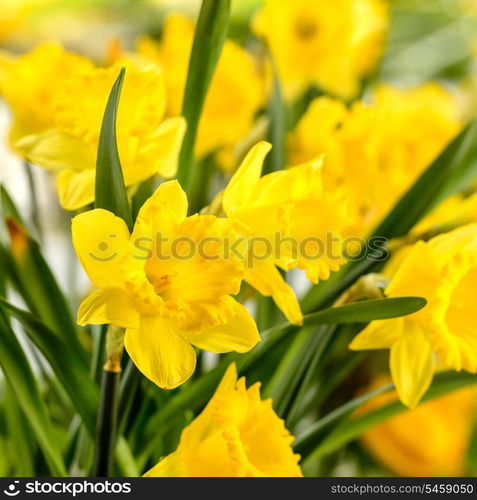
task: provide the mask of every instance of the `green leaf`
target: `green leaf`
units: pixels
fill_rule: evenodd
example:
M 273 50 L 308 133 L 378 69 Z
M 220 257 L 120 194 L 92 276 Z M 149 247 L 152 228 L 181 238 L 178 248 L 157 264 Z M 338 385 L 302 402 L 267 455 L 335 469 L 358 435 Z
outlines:
M 132 220 L 130 208 L 117 146 L 116 133 L 116 129 L 117 111 L 119 103 L 120 94 L 125 73 L 125 68 L 121 68 L 120 72 L 111 90 L 107 103 L 103 119 L 100 136 L 98 150 L 96 168 L 95 201 L 95 208 L 101 208 L 109 211 L 122 218 L 126 223 L 131 231 L 132 229 Z
M 121 435 L 118 439 L 116 448 L 114 454 L 115 462 L 121 474 L 121 477 L 137 477 L 141 475 L 139 471 L 133 455 L 128 443 L 124 437 Z
M 367 300 L 328 308 L 311 314 L 304 315 L 303 326 L 315 325 L 334 324 L 367 323 L 374 320 L 387 319 L 403 316 L 417 312 L 424 307 L 427 303 L 426 299 L 419 297 L 398 297 L 394 298 L 387 298 Z M 288 323 L 284 323 L 269 329 L 270 333 L 287 327 L 298 328 Z
M 276 369 L 274 376 L 266 389 L 265 394 L 271 397 L 274 403 L 274 409 L 282 418 L 286 417 L 294 398 L 304 396 L 299 390 L 301 383 L 308 384 L 312 373 L 314 374 L 334 330 L 323 326 L 314 333 L 305 329 L 297 336 L 287 354 Z M 369 300 L 331 308 L 304 316 L 304 326 L 311 325 L 330 325 L 352 323 L 366 323 L 373 320 L 397 317 L 416 312 L 426 305 L 426 300 L 418 297 L 400 297 Z M 303 386 L 303 391 L 307 388 Z
M 296 337 L 287 352 L 286 356 L 282 359 L 264 393 L 264 397 L 271 397 L 273 402 L 273 406 L 278 415 L 285 418 L 293 399 L 308 368 L 315 354 L 323 351 L 330 337 L 329 327 L 323 326 L 314 331 L 304 328 Z
M 47 359 L 58 379 L 64 388 L 76 410 L 80 415 L 90 435 L 94 436 L 96 417 L 96 413 L 99 397 L 99 392 L 97 386 L 91 378 L 87 366 L 77 354 L 76 350 L 65 341 L 59 337 L 46 326 L 29 313 L 14 306 L 0 298 L 0 307 L 20 321 L 31 340 Z
M 187 122 L 187 129 L 180 154 L 179 162 L 178 179 L 189 195 L 189 203 L 193 210 L 197 209 L 195 200 L 199 198 L 202 187 L 201 182 L 201 172 L 194 160 L 194 149 L 200 118 L 207 94 L 208 89 L 220 55 L 225 40 L 230 18 L 230 0 L 203 0 L 197 24 L 189 62 L 188 73 L 184 94 L 182 113 Z
M 1 212 L 4 218 L 9 217 L 14 219 L 23 226 L 27 226 L 26 225 L 13 201 L 5 187 L 2 185 L 0 185 L 0 202 Z
M 11 451 L 10 461 L 14 464 L 15 470 L 15 475 L 26 477 L 30 477 L 34 476 L 33 456 L 34 443 L 31 438 L 31 432 L 26 419 L 19 406 L 16 398 L 14 389 L 6 382 L 4 405 L 4 411 L 7 428 L 7 434 L 9 438 Z
M 274 146 L 267 156 L 264 163 L 263 175 L 274 171 L 283 169 L 285 165 L 285 138 L 287 125 L 286 108 L 283 100 L 282 91 L 275 63 L 270 54 L 271 63 L 273 71 L 273 90 L 267 107 L 267 111 L 270 118 L 269 122 L 268 141 Z
M 55 476 L 67 476 L 64 464 L 47 410 L 34 375 L 23 350 L 8 322 L 7 318 L 4 313 L 0 310 L 0 365 L 5 376 L 10 385 L 14 387 L 17 400 L 24 413 L 27 417 L 34 435 L 44 455 L 51 474 Z
M 360 397 L 347 403 L 314 424 L 313 428 L 307 430 L 306 434 L 298 437 L 295 444 L 295 449 L 302 454 L 307 461 L 323 457 L 341 449 L 348 443 L 358 438 L 369 429 L 402 412 L 409 409 L 399 401 L 395 401 L 379 408 L 354 418 L 342 418 L 348 416 L 366 401 L 378 394 L 393 388 L 389 385 Z M 423 398 L 422 403 L 469 385 L 477 384 L 477 375 L 460 372 L 446 372 L 437 374 L 431 387 Z M 338 424 L 324 436 L 321 431 L 324 426 L 328 427 L 333 424 Z
M 45 259 L 37 242 L 29 235 L 19 219 L 18 213 L 13 203 L 9 206 L 4 205 L 6 222 L 10 239 L 10 249 L 2 249 L 5 270 L 11 282 L 20 294 L 30 310 L 60 337 L 66 340 L 77 350 L 77 356 L 87 359 L 83 346 L 79 343 L 77 329 L 68 303 Z M 2 196 L 3 201 L 8 198 Z
M 388 319 L 408 315 L 416 312 L 423 308 L 427 303 L 426 299 L 419 297 L 397 297 L 395 298 L 388 298 L 368 300 L 363 301 L 330 308 L 304 316 L 304 325 L 331 324 L 366 323 L 375 320 Z

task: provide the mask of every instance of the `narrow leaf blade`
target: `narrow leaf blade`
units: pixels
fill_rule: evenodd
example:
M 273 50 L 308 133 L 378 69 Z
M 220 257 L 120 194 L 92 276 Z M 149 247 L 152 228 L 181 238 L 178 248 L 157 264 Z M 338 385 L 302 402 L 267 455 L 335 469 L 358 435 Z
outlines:
M 329 324 L 365 323 L 376 320 L 388 319 L 403 316 L 417 312 L 425 306 L 427 302 L 424 298 L 418 297 L 398 297 L 394 298 L 388 298 L 368 300 L 345 305 L 337 307 L 333 307 L 314 313 L 304 316 L 304 325 Z
M 34 375 L 22 348 L 8 322 L 6 315 L 0 310 L 0 365 L 5 376 L 11 386 L 15 388 L 15 394 L 19 404 L 30 423 L 32 430 L 49 466 L 52 476 L 66 476 L 66 471 L 60 451 L 55 440 L 51 421 Z
M 230 17 L 230 0 L 203 0 L 198 20 L 189 62 L 188 73 L 183 102 L 182 113 L 187 122 L 187 129 L 180 154 L 179 163 L 178 179 L 188 192 L 191 206 L 194 206 L 194 198 L 200 195 L 201 184 L 200 179 L 200 170 L 194 162 L 194 150 L 199 122 L 209 86 L 221 52 L 225 39 Z
M 130 230 L 132 229 L 132 220 L 131 213 L 118 151 L 116 136 L 116 127 L 117 113 L 120 95 L 125 73 L 125 68 L 122 68 L 111 90 L 107 103 L 102 124 L 99 142 L 96 168 L 95 201 L 95 207 L 107 210 L 124 219 Z
M 91 378 L 87 366 L 77 355 L 75 349 L 48 328 L 31 314 L 12 305 L 0 298 L 0 307 L 17 319 L 23 326 L 30 339 L 42 353 L 48 361 L 82 419 L 90 435 L 94 436 L 96 413 L 99 397 L 98 388 Z

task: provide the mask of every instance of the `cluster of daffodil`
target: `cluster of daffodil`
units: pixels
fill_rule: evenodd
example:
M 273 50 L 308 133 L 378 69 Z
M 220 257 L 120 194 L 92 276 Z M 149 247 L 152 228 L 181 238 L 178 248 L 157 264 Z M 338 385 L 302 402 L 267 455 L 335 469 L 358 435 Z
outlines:
M 385 0 L 336 0 L 332 2 L 267 0 L 258 4 L 238 35 L 227 38 L 230 1 L 204 0 L 196 23 L 183 13 L 165 13 L 158 37 L 142 34 L 124 42 L 114 39 L 95 60 L 48 40 L 19 55 L 5 51 L 0 52 L 0 93 L 12 117 L 7 146 L 26 164 L 33 199 L 38 166 L 54 180 L 60 207 L 71 214 L 71 236 L 76 256 L 92 285 L 86 295 L 74 282 L 70 291 L 81 330 L 72 325 L 68 303 L 29 231 L 40 236 L 46 226 L 37 212 L 25 219 L 2 186 L 0 206 L 7 230 L 0 247 L 0 364 L 12 402 L 17 388 L 21 397 L 5 419 L 13 428 L 16 414 L 43 422 L 25 425 L 37 444 L 23 447 L 23 455 L 44 457 L 42 473 L 86 475 L 205 476 L 301 476 L 333 473 L 325 458 L 356 438 L 384 469 L 400 475 L 459 475 L 467 473 L 466 456 L 474 424 L 477 363 L 477 328 L 473 317 L 477 295 L 477 126 L 465 104 L 469 99 L 468 79 L 447 84 L 432 75 L 403 86 L 386 80 L 386 54 L 393 49 L 392 3 Z M 59 445 L 49 438 L 58 418 L 49 414 L 49 397 L 57 405 L 68 400 L 62 421 L 73 422 Z M 10 318 L 19 320 L 35 358 L 32 370 Z M 9 287 L 15 288 L 28 312 L 10 303 Z M 416 436 L 436 444 L 427 450 L 416 449 Z M 34 475 L 32 465 L 16 472 Z

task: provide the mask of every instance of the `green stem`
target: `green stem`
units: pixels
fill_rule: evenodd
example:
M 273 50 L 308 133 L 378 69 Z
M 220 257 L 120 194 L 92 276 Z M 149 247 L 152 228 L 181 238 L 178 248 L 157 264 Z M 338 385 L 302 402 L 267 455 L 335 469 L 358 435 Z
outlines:
M 111 371 L 104 369 L 103 372 L 101 386 L 100 403 L 96 439 L 96 446 L 93 467 L 93 477 L 110 477 L 116 438 L 118 399 L 120 372 L 115 371 Z
M 98 477 L 108 477 L 111 473 L 111 469 L 117 438 L 117 429 L 119 398 L 119 387 L 121 367 L 121 360 L 124 344 L 124 330 L 110 325 L 107 333 L 106 342 L 107 360 L 103 368 L 101 383 L 100 398 L 100 404 L 97 423 L 95 449 L 93 467 L 93 476 Z
M 129 418 L 134 399 L 136 395 L 141 377 L 141 374 L 132 361 L 129 360 L 120 384 L 119 411 L 119 421 L 118 428 L 119 434 L 123 433 Z

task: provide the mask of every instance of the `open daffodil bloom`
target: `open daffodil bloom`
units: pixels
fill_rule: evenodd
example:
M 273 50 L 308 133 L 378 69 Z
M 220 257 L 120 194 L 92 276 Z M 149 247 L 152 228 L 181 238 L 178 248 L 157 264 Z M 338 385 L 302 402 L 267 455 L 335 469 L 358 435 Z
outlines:
M 16 60 L 8 61 L 3 77 L 0 72 L 0 85 L 6 89 L 6 97 L 15 114 L 15 123 L 11 134 L 14 148 L 30 162 L 57 174 L 57 187 L 60 204 L 67 210 L 76 210 L 94 201 L 95 170 L 100 131 L 106 101 L 121 64 L 127 66 L 116 128 L 118 147 L 126 186 L 132 186 L 156 174 L 169 178 L 175 175 L 179 151 L 186 126 L 183 117 L 164 118 L 166 109 L 166 94 L 163 74 L 159 68 L 153 64 L 142 65 L 125 61 L 106 68 L 96 68 L 86 59 L 67 53 L 56 44 L 47 44 Z M 25 102 L 18 97 L 17 85 L 35 87 Z M 41 71 L 36 66 L 49 57 L 51 62 Z M 61 85 L 50 90 L 51 81 L 61 81 Z
M 418 242 L 402 262 L 386 291 L 389 297 L 416 295 L 426 298 L 428 303 L 424 309 L 407 317 L 373 322 L 354 339 L 350 347 L 357 350 L 390 348 L 390 367 L 393 380 L 401 400 L 410 407 L 415 407 L 428 388 L 434 375 L 437 355 L 447 367 L 457 370 L 465 370 L 473 373 L 477 372 L 477 330 L 475 324 L 475 298 L 477 290 L 477 224 L 470 224 L 432 239 L 428 242 Z
M 305 270 L 309 280 L 314 283 L 329 278 L 331 271 L 337 271 L 346 260 L 342 257 L 341 232 L 346 226 L 346 203 L 338 194 L 328 195 L 323 192 L 321 181 L 322 158 L 261 177 L 264 159 L 272 145 L 266 142 L 261 142 L 252 148 L 230 181 L 223 194 L 223 208 L 226 215 L 235 221 L 239 232 L 249 238 L 251 242 L 268 243 L 269 258 L 255 258 L 246 271 L 245 279 L 261 293 L 272 297 L 291 323 L 299 324 L 303 321 L 300 308 L 293 291 L 283 278 L 275 266 L 287 270 L 298 268 Z
M 39 45 L 29 52 L 17 58 L 8 55 L 2 54 L 0 58 L 0 90 L 12 113 L 13 121 L 10 133 L 10 142 L 14 148 L 16 141 L 25 136 L 42 133 L 51 127 L 54 114 L 56 97 L 63 89 L 65 79 L 73 74 L 91 70 L 94 65 L 89 59 L 64 50 L 60 44 L 55 42 L 46 42 Z
M 173 388 L 184 382 L 194 371 L 196 359 L 192 345 L 214 352 L 248 351 L 260 340 L 254 320 L 245 308 L 229 295 L 238 293 L 243 274 L 243 264 L 232 256 L 226 259 L 221 256 L 221 239 L 226 238 L 232 222 L 212 216 L 187 216 L 187 197 L 175 180 L 161 185 L 140 211 L 131 236 L 124 221 L 108 211 L 97 209 L 76 216 L 73 220 L 73 240 L 78 257 L 90 278 L 99 289 L 85 299 L 78 312 L 78 323 L 83 324 L 112 324 L 126 328 L 125 347 L 137 367 L 161 388 Z M 200 249 L 202 241 L 206 243 L 201 252 L 190 255 L 191 248 Z M 166 242 L 160 248 L 156 247 L 159 234 Z
M 260 384 L 256 383 L 247 390 L 244 377 L 237 380 L 237 368 L 232 364 L 228 368 L 214 395 L 204 410 L 183 432 L 177 450 L 163 459 L 144 476 L 149 477 L 301 477 L 302 473 L 298 464 L 300 457 L 292 452 L 291 444 L 294 438 L 285 427 L 284 422 L 274 413 L 270 399 L 264 401 L 260 399 Z

